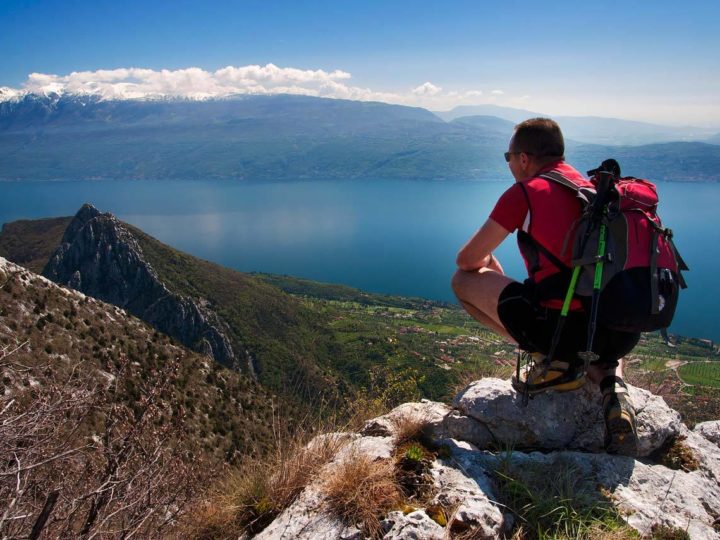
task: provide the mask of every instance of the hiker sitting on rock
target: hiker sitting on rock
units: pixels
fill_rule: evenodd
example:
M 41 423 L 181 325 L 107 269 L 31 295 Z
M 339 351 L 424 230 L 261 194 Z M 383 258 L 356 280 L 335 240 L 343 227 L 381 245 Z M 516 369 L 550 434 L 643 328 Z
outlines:
M 564 161 L 564 140 L 559 126 L 551 119 L 535 118 L 517 124 L 505 156 L 515 182 L 498 200 L 488 219 L 456 256 L 458 269 L 453 278 L 452 286 L 463 307 L 478 321 L 517 343 L 520 349 L 542 360 L 549 354 L 569 281 L 567 269 L 571 267 L 571 251 L 564 244 L 570 230 L 580 217 L 581 209 L 576 193 L 560 184 L 539 175 L 559 175 L 579 187 L 593 188 L 593 184 Z M 599 357 L 588 366 L 587 376 L 601 387 L 606 429 L 606 446 L 610 453 L 635 454 L 637 445 L 634 410 L 629 402 L 619 360 L 637 344 L 640 334 L 611 330 L 598 325 L 594 338 L 594 351 Z M 572 299 L 556 349 L 547 363 L 538 361 L 521 380 L 513 380 L 515 388 L 531 395 L 549 390 L 564 391 L 579 389 L 586 383 L 585 362 L 577 355 L 586 350 L 588 334 L 588 315 L 578 299 Z M 517 282 L 506 276 L 492 252 L 510 233 L 518 231 L 518 243 L 530 277 L 523 282 Z

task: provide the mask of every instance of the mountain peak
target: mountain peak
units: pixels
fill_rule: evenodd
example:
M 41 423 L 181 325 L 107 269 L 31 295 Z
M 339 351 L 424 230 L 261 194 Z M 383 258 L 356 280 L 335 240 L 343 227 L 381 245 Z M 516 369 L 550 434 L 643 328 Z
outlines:
M 137 238 L 131 230 L 109 213 L 102 213 L 90 204 L 84 204 L 67 227 L 62 240 L 43 271 L 44 276 L 56 282 L 115 305 L 146 321 L 159 330 L 175 338 L 187 347 L 211 356 L 226 366 L 234 366 L 238 363 L 230 341 L 214 313 L 200 303 L 169 290 L 145 256 Z

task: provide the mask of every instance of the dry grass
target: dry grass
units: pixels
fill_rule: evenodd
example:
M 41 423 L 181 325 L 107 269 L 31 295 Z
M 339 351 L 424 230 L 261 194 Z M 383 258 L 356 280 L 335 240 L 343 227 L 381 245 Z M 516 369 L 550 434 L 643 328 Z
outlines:
M 374 460 L 365 454 L 353 453 L 332 469 L 323 487 L 330 510 L 350 525 L 359 525 L 369 537 L 376 538 L 381 535 L 380 519 L 385 514 L 402 503 L 403 497 L 394 479 L 394 463 L 390 460 Z
M 319 470 L 331 460 L 345 443 L 346 439 L 337 436 L 327 435 L 315 439 L 309 443 L 300 436 L 283 439 L 277 443 L 275 451 L 263 457 L 246 459 L 235 469 L 229 473 L 226 480 L 219 485 L 203 507 L 196 509 L 187 521 L 186 536 L 194 539 L 236 538 L 245 531 L 254 534 L 260 531 L 295 500 L 302 490 L 318 476 Z
M 395 438 L 396 445 L 401 445 L 406 442 L 416 440 L 420 440 L 423 434 L 423 431 L 428 424 L 428 420 L 425 415 L 408 412 L 394 416 L 391 421 Z

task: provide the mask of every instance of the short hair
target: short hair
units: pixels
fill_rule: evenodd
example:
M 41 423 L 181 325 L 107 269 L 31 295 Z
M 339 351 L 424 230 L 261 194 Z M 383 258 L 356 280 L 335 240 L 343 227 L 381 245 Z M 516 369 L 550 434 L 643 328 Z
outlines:
M 533 118 L 524 121 L 515 126 L 515 130 L 513 138 L 513 147 L 511 150 L 530 154 L 541 161 L 545 158 L 564 158 L 564 152 L 565 148 L 563 135 L 558 124 L 554 121 L 548 118 Z

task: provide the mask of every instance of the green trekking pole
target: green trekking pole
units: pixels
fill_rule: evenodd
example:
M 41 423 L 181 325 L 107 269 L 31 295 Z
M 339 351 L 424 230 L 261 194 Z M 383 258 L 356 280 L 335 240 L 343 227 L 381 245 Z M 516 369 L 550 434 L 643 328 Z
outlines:
M 594 275 L 590 318 L 586 351 L 577 353 L 584 362 L 586 371 L 590 363 L 597 360 L 599 356 L 593 352 L 593 345 L 597 324 L 597 317 L 599 306 L 599 297 L 602 284 L 602 279 L 606 249 L 606 244 L 607 228 L 605 223 L 601 223 L 599 233 L 597 258 Z

